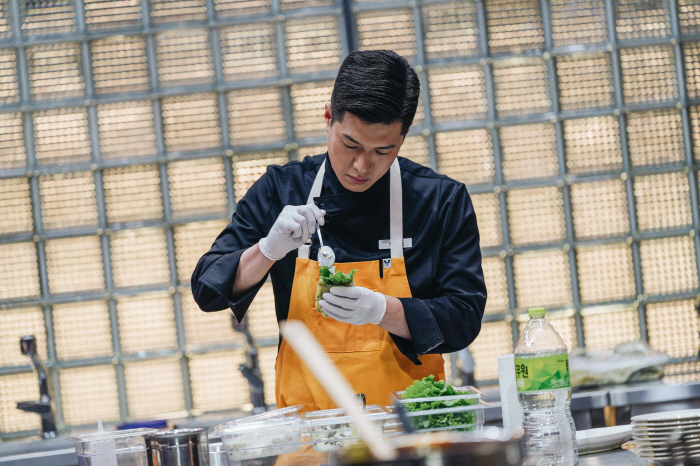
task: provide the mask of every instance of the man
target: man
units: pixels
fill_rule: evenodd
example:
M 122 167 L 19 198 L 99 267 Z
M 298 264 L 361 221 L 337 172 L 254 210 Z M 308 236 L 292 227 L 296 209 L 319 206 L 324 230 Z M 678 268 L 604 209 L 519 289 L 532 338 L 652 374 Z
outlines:
M 460 350 L 472 342 L 479 333 L 486 298 L 476 219 L 465 185 L 397 156 L 416 112 L 420 85 L 417 75 L 405 59 L 390 51 L 368 51 L 351 53 L 341 65 L 330 101 L 324 107 L 329 152 L 280 166 L 270 166 L 239 203 L 231 224 L 220 234 L 209 251 L 200 260 L 191 278 L 194 298 L 204 312 L 230 308 L 238 320 L 242 319 L 255 295 L 270 274 L 274 291 L 277 320 L 299 319 L 309 327 L 358 393 L 365 393 L 368 404 L 389 404 L 389 393 L 407 388 L 413 381 L 432 374 L 444 378 L 444 364 L 440 354 Z M 332 401 L 283 339 L 276 362 L 276 395 L 278 407 L 303 403 L 305 410 L 332 408 Z M 321 302 L 326 318 L 313 307 L 319 277 L 317 228 L 322 228 L 323 243 L 335 251 L 337 269 L 346 273 L 356 268 L 355 288 L 333 287 Z

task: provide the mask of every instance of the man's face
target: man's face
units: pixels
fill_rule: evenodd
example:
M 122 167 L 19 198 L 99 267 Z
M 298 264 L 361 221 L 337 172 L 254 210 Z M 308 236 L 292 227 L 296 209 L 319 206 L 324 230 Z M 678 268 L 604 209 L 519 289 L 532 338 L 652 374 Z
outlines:
M 386 173 L 397 156 L 404 139 L 401 134 L 402 122 L 396 122 L 389 125 L 379 124 L 369 124 L 364 122 L 354 114 L 346 111 L 342 122 L 336 121 L 331 125 L 331 110 L 330 103 L 326 103 L 325 111 L 326 125 L 326 130 L 328 134 L 328 151 L 331 164 L 342 185 L 347 189 L 354 192 L 362 192 L 368 189 Z

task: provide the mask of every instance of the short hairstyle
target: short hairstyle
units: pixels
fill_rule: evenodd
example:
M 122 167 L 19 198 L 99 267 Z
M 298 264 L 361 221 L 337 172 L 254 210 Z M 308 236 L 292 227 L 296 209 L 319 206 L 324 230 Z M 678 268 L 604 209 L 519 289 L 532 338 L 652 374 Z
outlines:
M 369 51 L 354 52 L 348 55 L 341 65 L 335 82 L 331 98 L 331 124 L 336 121 L 342 122 L 345 112 L 350 112 L 366 123 L 378 123 L 388 125 L 400 121 L 402 125 L 402 136 L 407 133 L 413 121 L 417 108 L 420 91 L 420 84 L 417 74 L 405 58 L 390 50 L 373 50 Z

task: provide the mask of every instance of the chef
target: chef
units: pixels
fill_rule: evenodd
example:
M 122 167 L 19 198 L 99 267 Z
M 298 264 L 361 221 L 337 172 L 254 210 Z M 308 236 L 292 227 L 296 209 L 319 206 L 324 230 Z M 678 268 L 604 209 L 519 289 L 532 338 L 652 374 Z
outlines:
M 277 320 L 296 319 L 306 324 L 357 392 L 364 393 L 368 404 L 390 404 L 389 393 L 407 388 L 413 381 L 431 375 L 444 379 L 444 363 L 441 354 L 462 350 L 479 334 L 486 298 L 476 218 L 466 185 L 398 156 L 417 109 L 420 87 L 419 78 L 406 60 L 391 50 L 352 52 L 339 68 L 331 98 L 324 110 L 329 151 L 281 166 L 270 165 L 239 202 L 232 220 L 198 263 L 191 280 L 195 301 L 206 312 L 230 308 L 240 321 L 269 274 L 273 286 Z M 276 399 L 278 407 L 303 404 L 305 411 L 332 408 L 334 403 L 282 338 L 276 363 Z M 334 249 L 336 270 L 348 273 L 355 268 L 355 288 L 333 287 L 320 303 L 328 318 L 313 307 L 319 276 L 319 227 L 325 245 Z

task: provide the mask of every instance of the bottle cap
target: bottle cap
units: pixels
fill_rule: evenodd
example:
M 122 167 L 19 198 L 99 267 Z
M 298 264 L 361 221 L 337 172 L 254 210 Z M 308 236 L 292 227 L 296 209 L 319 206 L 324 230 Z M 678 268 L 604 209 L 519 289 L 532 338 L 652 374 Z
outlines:
M 545 309 L 544 307 L 541 307 L 537 308 L 530 308 L 528 311 L 529 317 L 541 317 L 545 315 Z

